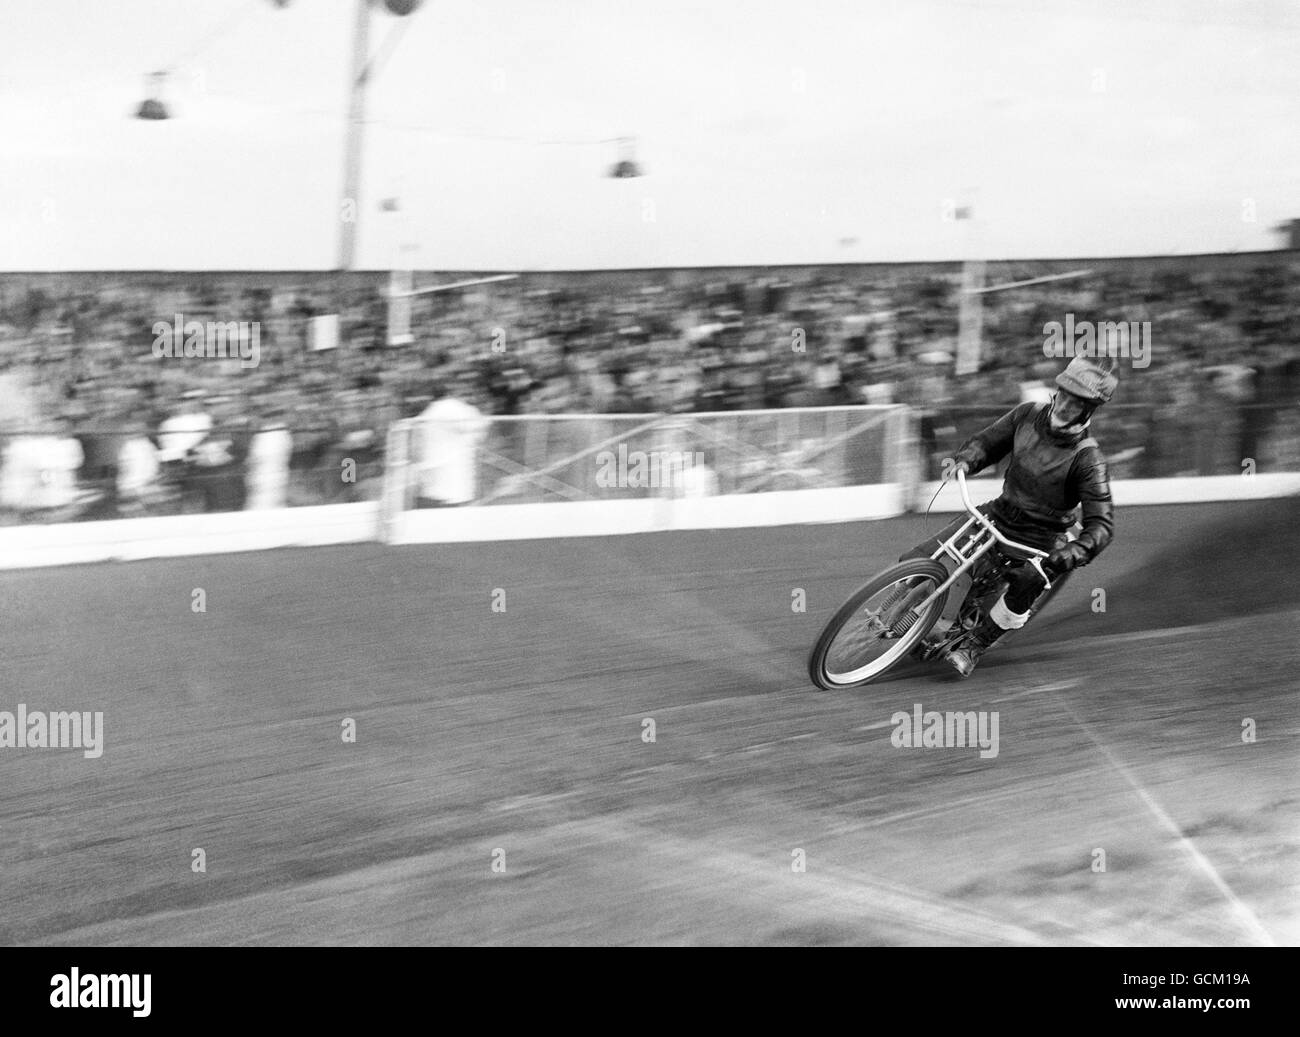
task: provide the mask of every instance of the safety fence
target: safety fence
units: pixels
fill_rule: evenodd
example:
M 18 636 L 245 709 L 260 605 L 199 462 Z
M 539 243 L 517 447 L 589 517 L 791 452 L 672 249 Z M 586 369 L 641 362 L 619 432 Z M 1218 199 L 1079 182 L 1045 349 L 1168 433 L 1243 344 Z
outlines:
M 405 421 L 394 424 L 388 438 L 388 501 L 399 509 L 439 503 L 485 505 L 728 495 L 899 482 L 910 474 L 915 430 L 908 409 L 899 405 L 660 415 L 524 416 L 470 421 Z
M 495 507 L 738 499 L 751 515 L 779 501 L 814 499 L 774 496 L 820 491 L 822 500 L 847 501 L 854 488 L 883 487 L 910 508 L 964 439 L 1005 412 L 1004 407 L 920 409 L 897 405 L 646 415 L 573 415 L 407 420 L 391 425 L 385 439 L 372 431 L 317 427 L 278 428 L 218 427 L 198 436 L 150 433 L 144 429 L 23 431 L 0 435 L 0 526 L 29 526 L 81 521 L 276 510 L 367 503 L 378 508 L 380 526 L 407 512 L 449 506 L 485 514 Z M 1097 424 L 1114 480 L 1221 479 L 1255 472 L 1267 478 L 1300 472 L 1300 404 L 1246 404 L 1234 408 L 1185 413 L 1135 405 L 1110 406 Z M 837 506 L 824 514 L 854 516 Z M 712 512 L 695 509 L 702 522 Z

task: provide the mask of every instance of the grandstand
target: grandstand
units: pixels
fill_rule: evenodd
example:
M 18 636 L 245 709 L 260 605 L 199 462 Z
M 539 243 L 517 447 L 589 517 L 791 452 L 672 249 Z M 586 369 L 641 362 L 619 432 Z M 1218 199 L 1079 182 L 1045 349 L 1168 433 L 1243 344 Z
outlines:
M 1300 358 L 1291 337 L 1300 302 L 1300 254 L 1281 251 L 1246 254 L 988 263 L 987 281 L 1014 283 L 1086 267 L 1088 276 L 984 296 L 982 358 L 976 374 L 952 375 L 962 270 L 955 263 L 531 272 L 500 282 L 484 271 L 418 272 L 412 279 L 419 286 L 469 282 L 469 288 L 412 297 L 409 340 L 390 347 L 387 273 L 113 272 L 7 274 L 0 277 L 0 369 L 36 387 L 34 409 L 84 438 L 121 436 L 130 417 L 154 430 L 187 392 L 206 391 L 220 423 L 286 424 L 294 438 L 295 504 L 327 501 L 332 482 L 315 477 L 348 442 L 381 443 L 391 422 L 418 411 L 438 383 L 466 386 L 487 414 L 667 413 L 900 402 L 924 406 L 929 453 L 940 458 L 958 431 L 1019 401 L 1025 386 L 1049 380 L 1059 364 L 1042 356 L 1043 325 L 1070 312 L 1078 318 L 1153 320 L 1157 329 L 1150 367 L 1125 371 L 1119 404 L 1106 416 L 1120 475 L 1229 474 L 1248 456 L 1273 472 L 1300 464 Z M 231 362 L 159 364 L 149 352 L 155 320 L 169 316 L 260 322 L 262 359 L 254 371 Z M 313 349 L 312 320 L 331 313 L 338 316 L 337 349 Z M 332 489 L 374 495 L 379 457 L 368 450 L 360 488 Z M 10 417 L 7 433 L 34 432 Z

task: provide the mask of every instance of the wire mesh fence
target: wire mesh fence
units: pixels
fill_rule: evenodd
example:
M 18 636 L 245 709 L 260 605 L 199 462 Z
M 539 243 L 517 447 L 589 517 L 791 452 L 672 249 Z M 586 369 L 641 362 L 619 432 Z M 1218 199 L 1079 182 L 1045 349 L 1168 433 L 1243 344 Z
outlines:
M 902 480 L 909 459 L 912 425 L 907 408 L 894 405 L 661 415 L 530 416 L 486 419 L 474 427 L 415 420 L 398 423 L 389 436 L 389 455 L 395 507 L 633 499 L 660 496 L 702 496 L 861 485 Z

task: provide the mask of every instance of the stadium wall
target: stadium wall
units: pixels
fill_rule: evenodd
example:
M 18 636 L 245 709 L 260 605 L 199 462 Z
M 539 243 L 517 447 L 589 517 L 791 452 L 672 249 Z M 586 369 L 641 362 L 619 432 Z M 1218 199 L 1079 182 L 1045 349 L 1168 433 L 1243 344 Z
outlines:
M 1277 498 L 1300 494 L 1300 473 L 1236 475 L 1148 479 L 1111 480 L 1112 497 L 1118 507 L 1175 504 L 1242 501 L 1266 498 Z M 921 500 L 921 511 L 938 492 L 930 513 L 952 513 L 964 510 L 956 484 L 931 481 L 920 485 L 918 495 Z M 968 482 L 972 500 L 978 505 L 997 497 L 1002 487 L 1002 479 L 977 477 Z
M 283 547 L 301 547 L 374 541 L 378 533 L 378 503 L 352 503 L 276 510 L 150 517 L 0 528 L 0 569 L 32 568 L 68 564 L 252 551 Z
M 379 541 L 393 545 L 620 535 L 675 530 L 833 523 L 879 519 L 925 509 L 938 484 L 920 484 L 912 494 L 902 485 L 843 487 L 710 497 L 503 505 L 408 511 L 383 519 L 378 502 L 217 514 L 187 515 L 0 528 L 0 569 L 13 569 Z M 1111 486 L 1119 506 L 1242 500 L 1300 495 L 1300 473 L 1264 475 L 1115 481 Z M 970 484 L 975 502 L 991 500 L 1000 491 L 1000 479 L 975 479 Z M 932 514 L 958 511 L 961 505 L 955 487 L 950 483 L 930 510 Z

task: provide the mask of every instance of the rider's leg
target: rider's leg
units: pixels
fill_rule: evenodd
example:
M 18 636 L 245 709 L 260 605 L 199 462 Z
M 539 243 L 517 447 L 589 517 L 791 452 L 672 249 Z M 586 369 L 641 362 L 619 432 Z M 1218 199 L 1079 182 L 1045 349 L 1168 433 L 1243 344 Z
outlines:
M 1026 564 L 1019 567 L 1009 580 L 1008 588 L 959 646 L 947 653 L 946 659 L 963 678 L 969 676 L 985 652 L 1008 631 L 1022 628 L 1028 620 L 1032 606 L 1044 587 L 1043 579 L 1032 566 Z
M 1028 608 L 1023 612 L 1014 612 L 1008 606 L 1004 594 L 961 642 L 946 654 L 945 658 L 962 677 L 967 677 L 975 668 L 983 654 L 1007 632 L 1022 627 L 1028 619 Z
M 1005 605 L 1006 610 L 1015 615 L 1023 614 L 1027 617 L 1028 612 L 1045 587 L 1043 579 L 1031 565 L 1025 563 L 1013 573 L 1009 581 L 1008 586 L 999 603 Z M 1022 621 L 1009 630 L 1023 625 Z

